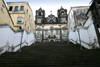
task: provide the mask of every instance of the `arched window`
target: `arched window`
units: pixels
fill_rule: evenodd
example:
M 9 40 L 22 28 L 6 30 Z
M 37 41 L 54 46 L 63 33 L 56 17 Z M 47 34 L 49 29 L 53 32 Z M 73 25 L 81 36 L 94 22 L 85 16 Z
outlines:
M 41 12 L 39 12 L 39 16 L 41 16 Z
M 86 10 L 84 9 L 83 8 L 83 13 L 86 14 Z
M 62 15 L 64 15 L 64 12 L 62 10 Z
M 77 14 L 80 14 L 80 12 L 81 11 L 77 10 Z

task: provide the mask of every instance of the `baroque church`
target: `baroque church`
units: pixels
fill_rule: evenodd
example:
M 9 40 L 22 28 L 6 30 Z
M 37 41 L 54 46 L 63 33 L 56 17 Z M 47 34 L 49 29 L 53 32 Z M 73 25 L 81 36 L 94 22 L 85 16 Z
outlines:
M 49 17 L 45 17 L 45 10 L 44 10 L 41 8 L 37 10 L 36 11 L 35 21 L 36 27 L 36 38 L 37 42 L 62 42 L 67 41 L 68 36 L 67 35 L 67 27 L 68 29 L 67 25 L 68 21 L 67 23 L 67 17 L 68 17 L 67 13 L 67 9 L 64 9 L 62 6 L 59 10 L 58 8 L 57 15 L 59 17 L 55 17 L 57 16 L 51 14 L 49 15 L 47 16 Z

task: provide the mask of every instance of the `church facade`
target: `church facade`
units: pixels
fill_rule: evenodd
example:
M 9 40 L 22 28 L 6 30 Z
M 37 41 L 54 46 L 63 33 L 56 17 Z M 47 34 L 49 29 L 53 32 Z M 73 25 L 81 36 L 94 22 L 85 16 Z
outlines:
M 38 10 L 36 10 L 36 14 L 35 19 L 36 17 L 35 21 L 36 27 L 36 38 L 37 42 L 60 42 L 67 41 L 67 36 L 68 38 L 67 33 L 67 27 L 68 29 L 67 24 L 67 10 L 62 7 L 57 11 L 57 13 L 58 17 L 55 17 L 55 16 L 51 14 L 52 15 L 48 15 L 48 17 L 45 17 L 45 10 L 41 10 L 43 9 L 41 8 Z

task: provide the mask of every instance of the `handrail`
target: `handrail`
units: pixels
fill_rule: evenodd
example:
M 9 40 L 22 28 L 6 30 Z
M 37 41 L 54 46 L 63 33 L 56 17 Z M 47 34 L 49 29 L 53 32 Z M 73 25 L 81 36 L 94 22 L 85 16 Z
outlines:
M 81 42 L 82 42 L 90 46 L 92 46 L 97 42 L 94 42 L 91 44 L 85 42 L 81 40 Z
M 5 47 L 7 52 L 8 50 L 9 52 L 10 47 L 12 51 L 17 47 L 21 45 L 22 44 L 26 43 L 27 45 L 35 40 L 31 40 L 29 43 L 25 42 L 19 44 L 15 46 L 9 46 L 8 44 L 2 47 L 0 47 L 1 51 L 0 52 L 4 50 Z M 8 48 L 8 49 L 7 50 L 7 48 Z
M 6 48 L 7 45 L 6 45 L 2 47 L 0 47 L 0 52 L 4 49 L 2 48 Z
M 21 43 L 17 45 L 14 47 L 12 48 L 15 48 L 21 45 L 21 44 L 26 43 L 24 42 L 22 43 Z
M 6 47 L 7 45 L 0 47 L 0 49 L 2 49 Z
M 75 42 L 77 42 L 72 39 L 71 40 Z
M 22 44 L 26 43 L 27 44 L 28 44 L 33 41 L 32 39 L 29 43 L 25 42 L 19 44 L 12 48 L 14 48 L 14 49 Z
M 86 43 L 84 44 L 90 45 L 90 44 L 85 42 L 81 40 L 81 42 Z

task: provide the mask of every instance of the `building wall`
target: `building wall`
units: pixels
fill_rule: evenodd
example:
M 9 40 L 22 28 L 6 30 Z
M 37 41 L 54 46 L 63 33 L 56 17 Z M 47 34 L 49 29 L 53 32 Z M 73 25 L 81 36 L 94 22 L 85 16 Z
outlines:
M 56 36 L 56 40 L 55 41 L 61 41 L 60 35 L 62 36 L 62 41 L 67 41 L 67 29 L 62 29 L 63 27 L 66 27 L 67 24 L 44 24 L 42 28 L 42 25 L 36 25 L 36 37 L 38 42 L 42 42 L 42 37 L 43 37 L 44 40 L 43 40 L 44 43 L 46 40 L 48 40 L 48 36 L 51 36 L 51 31 L 53 31 L 53 37 L 55 35 Z M 58 31 L 58 35 L 56 34 L 56 31 Z M 51 30 L 51 27 L 53 27 L 53 30 Z M 61 34 L 60 34 L 60 29 L 62 29 L 61 31 Z M 38 35 L 38 32 L 40 32 L 40 35 Z M 45 32 L 47 32 L 47 35 L 45 35 Z M 64 34 L 64 31 L 66 32 L 66 34 Z M 43 33 L 43 36 L 42 36 L 42 33 Z M 57 30 L 56 28 L 58 28 Z M 61 25 L 61 28 L 60 28 Z M 42 31 L 43 30 L 43 32 Z M 38 29 L 38 30 L 37 29 Z M 43 30 L 44 29 L 44 30 Z
M 77 25 L 81 24 L 82 26 L 83 24 L 86 20 L 87 16 L 86 18 L 86 14 L 87 12 L 89 7 L 87 6 L 80 6 L 78 7 L 71 7 L 71 8 L 68 15 L 68 19 L 69 31 L 75 31 L 74 27 Z M 85 14 L 83 11 L 85 8 Z M 77 12 L 78 10 L 79 12 L 80 13 Z M 79 24 L 79 22 L 80 22 L 80 23 Z
M 30 46 L 32 43 L 34 43 L 36 39 L 35 39 L 35 35 L 32 32 L 31 33 L 28 33 L 25 30 L 23 32 L 19 32 L 18 30 L 17 31 L 12 30 L 12 28 L 9 25 L 3 25 L 3 26 L 0 26 L 0 31 L 1 33 L 0 33 L 0 49 L 3 49 L 5 51 L 7 50 L 8 46 L 12 47 L 12 46 L 14 47 L 18 45 L 21 43 L 21 38 L 22 38 L 22 43 L 23 43 L 21 47 L 23 47 L 23 46 Z M 20 49 L 20 46 L 19 46 L 15 48 L 14 51 L 17 51 L 18 49 Z M 24 34 L 22 35 L 22 33 Z M 5 50 L 4 48 L 6 48 Z M 11 50 L 11 48 L 9 50 Z M 27 41 L 27 44 L 26 44 Z M 9 43 L 7 44 L 7 43 Z M 9 45 L 7 46 L 7 45 Z M 22 37 L 23 36 L 23 37 Z M 24 42 L 25 42 L 25 43 Z M 1 53 L 0 53 L 1 54 Z
M 7 9 L 5 4 L 3 0 L 0 0 L 0 24 L 8 24 L 15 30 L 19 29 L 17 28 L 19 27 L 14 27 L 13 22 L 9 14 L 8 9 Z M 1 8 L 3 4 L 4 8 L 3 12 L 1 9 Z
M 28 3 L 26 2 L 9 2 L 7 3 L 8 7 L 7 5 L 8 11 L 10 6 L 14 6 L 13 7 L 12 11 L 9 11 L 9 12 L 14 22 L 14 25 L 17 26 L 21 26 L 23 28 L 21 29 L 26 29 L 27 32 L 31 32 L 31 30 L 34 34 L 35 32 L 35 25 L 32 11 Z M 17 19 L 18 17 L 22 17 L 23 19 L 22 20 L 22 24 L 17 24 Z M 20 11 L 20 6 L 24 6 L 24 10 L 22 11 Z M 18 11 L 14 11 L 16 5 L 17 7 L 18 5 Z M 27 21 L 26 28 L 25 25 L 25 21 Z M 28 15 L 27 12 L 27 8 L 28 10 Z M 30 14 L 30 18 L 29 20 L 29 16 Z M 29 29 L 28 31 L 28 27 L 29 25 Z
M 97 48 L 98 47 L 99 48 L 99 43 L 98 43 L 98 39 L 97 38 L 96 32 L 94 26 L 92 18 L 91 11 L 90 11 L 87 14 L 88 17 L 85 23 L 84 23 L 83 27 L 79 27 L 80 30 L 79 30 L 79 34 L 78 34 L 77 30 L 74 32 L 72 31 L 69 32 L 69 39 L 70 41 L 76 44 L 76 43 L 80 43 L 81 40 L 81 45 L 84 46 L 85 48 L 87 48 L 87 49 Z M 80 40 L 79 40 L 79 36 L 80 36 Z M 79 34 L 80 34 L 80 35 Z
M 68 17 L 68 25 L 69 31 L 74 31 L 74 27 L 75 25 L 74 20 L 75 22 L 74 17 L 73 9 L 69 12 Z

